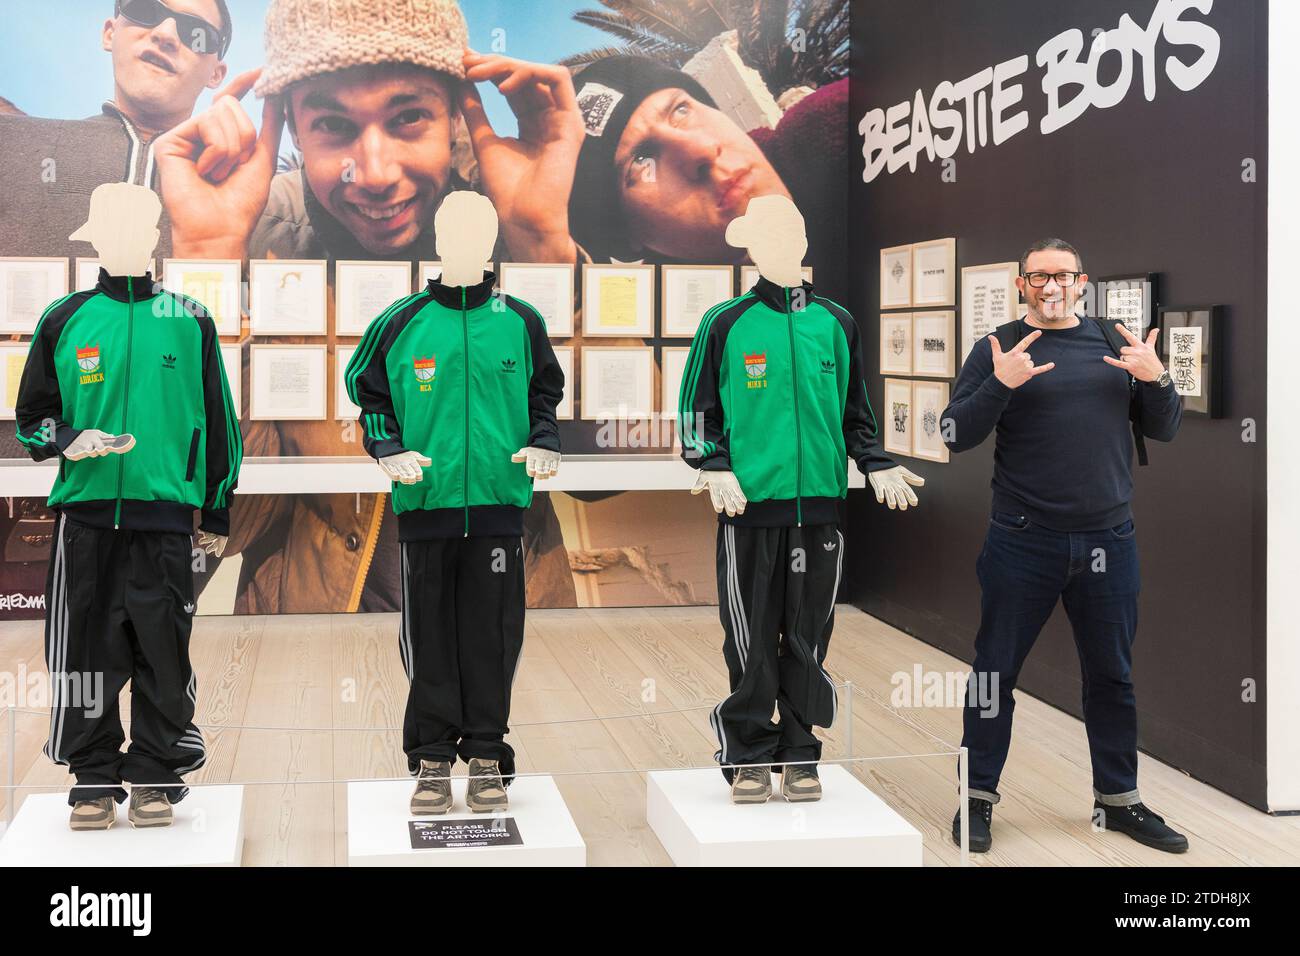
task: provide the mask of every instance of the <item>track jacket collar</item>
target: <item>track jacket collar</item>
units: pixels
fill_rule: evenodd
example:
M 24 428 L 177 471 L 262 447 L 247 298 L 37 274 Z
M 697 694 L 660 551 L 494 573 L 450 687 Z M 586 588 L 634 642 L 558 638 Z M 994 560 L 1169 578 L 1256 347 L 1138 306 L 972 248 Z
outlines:
M 429 279 L 427 288 L 436 302 L 449 308 L 460 309 L 462 305 L 462 288 L 465 292 L 464 305 L 466 309 L 478 308 L 491 298 L 496 282 L 496 275 L 490 271 L 484 271 L 482 282 L 469 286 L 446 286 L 438 279 Z
M 804 281 L 801 287 L 783 287 L 760 275 L 752 290 L 763 302 L 776 311 L 785 312 L 787 308 L 786 292 L 790 293 L 791 311 L 799 311 L 811 301 L 814 295 L 814 289 L 811 282 Z M 798 300 L 795 294 L 802 287 L 802 301 Z
M 141 276 L 114 276 L 107 273 L 106 269 L 101 266 L 99 272 L 95 290 L 119 301 L 128 302 L 133 297 L 135 301 L 152 298 L 157 292 L 152 274 L 148 272 Z

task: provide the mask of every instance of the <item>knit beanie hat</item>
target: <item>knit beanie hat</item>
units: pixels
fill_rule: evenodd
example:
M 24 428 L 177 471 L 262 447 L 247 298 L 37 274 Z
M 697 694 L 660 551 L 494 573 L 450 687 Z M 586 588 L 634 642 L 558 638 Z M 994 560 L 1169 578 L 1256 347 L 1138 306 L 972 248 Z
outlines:
M 271 0 L 266 14 L 264 40 L 266 64 L 254 90 L 259 97 L 280 93 L 299 80 L 364 64 L 409 63 L 463 79 L 462 54 L 468 43 L 466 22 L 456 0 Z
M 714 101 L 694 77 L 647 57 L 628 55 L 615 55 L 596 60 L 582 67 L 573 78 L 586 136 L 579 154 L 569 208 L 570 228 L 574 240 L 598 261 L 603 258 L 629 258 L 638 254 L 629 244 L 621 201 L 620 176 L 614 165 L 614 154 L 630 117 L 647 97 L 663 89 L 680 88 L 698 101 L 715 108 Z

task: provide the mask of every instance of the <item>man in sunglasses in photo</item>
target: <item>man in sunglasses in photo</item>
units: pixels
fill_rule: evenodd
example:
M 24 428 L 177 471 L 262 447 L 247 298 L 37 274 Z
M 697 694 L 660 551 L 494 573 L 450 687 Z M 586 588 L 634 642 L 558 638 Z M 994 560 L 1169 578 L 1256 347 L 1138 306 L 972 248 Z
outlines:
M 24 115 L 0 115 L 0 255 L 84 255 L 66 239 L 82 223 L 92 190 L 103 183 L 120 181 L 158 189 L 153 142 L 162 133 L 192 116 L 201 92 L 219 87 L 228 72 L 223 60 L 232 38 L 232 22 L 225 0 L 115 0 L 111 16 L 101 22 L 101 46 L 113 59 L 113 92 L 98 115 L 82 120 L 49 119 Z M 157 258 L 171 256 L 169 223 L 164 212 Z
M 1189 842 L 1142 802 L 1137 785 L 1137 710 L 1131 674 L 1131 652 L 1136 632 L 1140 578 L 1132 508 L 1134 448 L 1145 465 L 1145 439 L 1172 441 L 1181 421 L 1181 401 L 1156 350 L 1157 329 L 1141 340 L 1121 323 L 1080 317 L 1075 310 L 1088 279 L 1076 249 L 1060 238 L 1032 243 L 1021 258 L 1017 283 L 1029 313 L 975 343 L 960 372 L 942 420 L 945 443 L 954 453 L 974 448 L 996 430 L 991 521 L 977 567 L 983 600 L 971 676 L 996 703 L 984 709 L 967 697 L 962 744 L 969 749 L 969 849 L 984 853 L 991 848 L 992 807 L 1000 798 L 997 788 L 1010 746 L 1015 686 L 1022 664 L 1059 601 L 1063 603 L 1081 659 L 1084 718 L 1092 765 L 1095 828 L 1123 832 L 1142 844 L 1167 852 L 1184 853 Z M 959 842 L 960 815 L 953 820 L 953 840 Z

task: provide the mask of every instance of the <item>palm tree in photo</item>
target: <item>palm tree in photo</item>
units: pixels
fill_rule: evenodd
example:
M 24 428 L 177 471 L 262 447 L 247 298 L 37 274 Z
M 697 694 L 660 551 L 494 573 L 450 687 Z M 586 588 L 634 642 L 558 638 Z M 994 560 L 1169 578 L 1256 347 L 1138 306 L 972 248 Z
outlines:
M 600 47 L 564 59 L 564 65 L 575 66 L 613 55 L 631 54 L 647 56 L 679 68 L 721 32 L 737 31 L 741 59 L 758 72 L 774 95 L 796 86 L 820 87 L 848 75 L 849 60 L 849 0 L 600 0 L 603 9 L 577 11 L 573 19 L 607 33 L 621 41 L 623 45 Z

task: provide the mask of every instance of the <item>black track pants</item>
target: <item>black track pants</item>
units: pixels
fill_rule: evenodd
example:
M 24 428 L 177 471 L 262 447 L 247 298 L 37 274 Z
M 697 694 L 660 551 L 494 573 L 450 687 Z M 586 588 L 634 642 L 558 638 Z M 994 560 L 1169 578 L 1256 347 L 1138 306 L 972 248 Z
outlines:
M 710 720 L 721 745 L 716 756 L 729 783 L 732 779 L 731 765 L 819 760 L 822 745 L 812 732 L 812 725 L 830 727 L 837 708 L 835 686 L 822 667 L 833 626 L 834 605 L 842 568 L 843 538 L 835 524 L 781 528 L 745 527 L 720 523 L 717 540 L 717 564 L 720 617 L 725 632 L 724 655 L 728 667 L 731 692 L 714 710 Z M 779 715 L 779 723 L 773 721 L 774 709 Z
M 205 751 L 202 735 L 194 723 L 196 685 L 188 654 L 194 602 L 190 536 L 184 534 L 101 529 L 82 525 L 60 513 L 47 581 L 45 643 L 52 698 L 50 737 L 43 752 L 58 764 L 67 765 L 77 780 L 68 802 L 111 795 L 120 803 L 126 796 L 121 782 L 164 786 L 173 803 L 186 795 L 180 775 L 203 766 Z M 120 751 L 125 739 L 119 715 L 119 694 L 130 680 L 131 742 L 125 754 Z
M 467 537 L 405 542 L 401 543 L 402 617 L 399 636 L 402 661 L 411 682 L 406 709 L 403 744 L 411 774 L 418 771 L 420 759 L 439 761 L 477 758 L 497 760 L 507 781 L 514 773 L 514 752 L 503 739 L 507 732 L 512 684 L 523 643 L 525 592 L 522 547 L 519 537 Z

